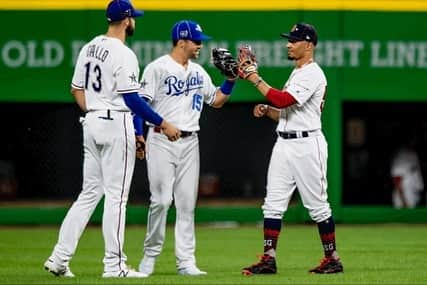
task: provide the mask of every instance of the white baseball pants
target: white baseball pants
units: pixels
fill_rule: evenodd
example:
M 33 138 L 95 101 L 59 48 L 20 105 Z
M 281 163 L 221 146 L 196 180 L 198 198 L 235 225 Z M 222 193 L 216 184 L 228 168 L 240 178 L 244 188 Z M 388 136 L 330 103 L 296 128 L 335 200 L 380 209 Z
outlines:
M 149 211 L 148 216 L 147 231 L 144 243 L 144 254 L 151 257 L 157 257 L 161 252 L 164 243 L 168 210 L 174 200 L 176 210 L 175 239 L 175 249 L 177 268 L 179 269 L 188 267 L 196 264 L 195 253 L 195 235 L 194 214 L 197 198 L 200 162 L 198 137 L 195 135 L 180 139 L 174 142 L 169 141 L 165 135 L 160 133 L 155 133 L 151 128 L 148 135 L 146 148 L 147 154 L 147 168 L 151 194 Z
M 282 219 L 284 213 L 287 209 L 294 190 L 298 189 L 304 207 L 308 209 L 310 217 L 316 222 L 322 222 L 331 216 L 331 209 L 327 199 L 327 179 L 326 175 L 327 171 L 327 143 L 322 133 L 319 131 L 315 134 L 305 138 L 285 139 L 278 137 L 272 152 L 268 171 L 267 184 L 267 193 L 262 207 L 264 216 L 266 218 Z
M 93 111 L 86 114 L 85 119 L 82 119 L 84 156 L 83 177 L 82 191 L 69 210 L 61 226 L 57 243 L 50 258 L 57 264 L 67 265 L 74 254 L 79 240 L 92 214 L 101 198 L 105 195 L 102 226 L 105 245 L 104 271 L 115 271 L 122 270 L 127 258 L 123 250 L 126 208 L 135 162 L 135 138 L 131 112 L 119 112 L 111 111 L 110 119 L 98 118 L 107 116 L 107 110 L 103 111 Z

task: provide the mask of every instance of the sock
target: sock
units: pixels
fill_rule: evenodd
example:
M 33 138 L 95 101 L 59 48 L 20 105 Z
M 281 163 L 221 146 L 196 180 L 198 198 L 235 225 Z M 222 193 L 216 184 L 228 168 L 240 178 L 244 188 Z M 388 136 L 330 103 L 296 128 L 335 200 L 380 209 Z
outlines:
M 282 219 L 277 219 L 265 218 L 264 221 L 264 253 L 270 255 L 270 256 L 275 257 L 275 253 L 277 245 L 278 238 L 280 233 L 282 223 Z
M 338 256 L 336 252 L 335 231 L 335 224 L 333 219 L 332 216 L 331 217 L 324 221 L 317 224 L 320 237 L 324 251 L 325 257 L 331 257 L 338 258 Z

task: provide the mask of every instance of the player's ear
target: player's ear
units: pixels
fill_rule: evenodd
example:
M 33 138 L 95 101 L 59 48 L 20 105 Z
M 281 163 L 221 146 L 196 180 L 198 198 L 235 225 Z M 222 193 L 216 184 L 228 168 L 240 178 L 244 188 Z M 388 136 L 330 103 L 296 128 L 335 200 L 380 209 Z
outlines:
M 186 41 L 181 39 L 179 40 L 178 40 L 177 44 L 180 48 L 184 48 L 185 42 Z
M 127 17 L 124 19 L 124 23 L 126 27 L 130 25 L 130 19 L 131 18 Z

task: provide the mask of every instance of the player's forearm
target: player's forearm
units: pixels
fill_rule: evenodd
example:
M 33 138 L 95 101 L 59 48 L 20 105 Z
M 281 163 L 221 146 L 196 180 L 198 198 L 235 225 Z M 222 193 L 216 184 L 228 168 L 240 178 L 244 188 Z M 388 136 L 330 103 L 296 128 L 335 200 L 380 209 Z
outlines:
M 279 122 L 280 113 L 280 109 L 270 106 L 269 105 L 267 111 L 266 116 L 273 120 L 277 122 L 278 120 Z
M 143 136 L 143 129 L 144 119 L 141 117 L 135 114 L 134 113 L 133 120 L 133 121 L 135 133 L 136 136 Z
M 212 105 L 210 106 L 217 108 L 221 108 L 228 100 L 231 94 L 235 84 L 235 80 L 233 79 L 226 79 L 218 89 L 215 95 L 215 99 Z
M 404 192 L 402 188 L 400 187 L 398 187 L 397 190 L 401 199 L 402 204 L 403 208 L 407 208 L 408 207 L 408 203 L 404 194 Z
M 215 99 L 211 106 L 215 108 L 221 108 L 228 100 L 230 96 L 229 95 L 225 95 L 218 89 L 217 93 L 216 91 Z
M 279 108 L 286 108 L 298 102 L 295 99 L 291 94 L 286 91 L 281 91 L 274 88 L 270 88 L 266 94 L 266 98 L 275 106 Z
M 252 73 L 254 74 L 249 75 L 247 79 L 250 82 L 257 88 L 259 92 L 261 92 L 263 96 L 267 96 L 266 95 L 270 88 L 272 88 L 269 84 L 264 81 L 257 73 Z
M 139 116 L 145 120 L 155 125 L 160 126 L 163 120 L 163 118 L 153 110 L 151 108 L 145 101 L 140 98 L 136 92 L 134 93 L 123 94 L 123 97 L 126 104 L 133 113 Z
M 292 105 L 297 102 L 293 96 L 289 93 L 285 91 L 281 91 L 277 89 L 273 88 L 269 85 L 256 73 L 249 75 L 248 80 L 253 83 L 256 88 L 275 106 L 279 108 L 284 108 Z
M 72 88 L 71 90 L 71 94 L 72 94 L 76 102 L 79 106 L 81 110 L 85 112 L 87 111 L 85 99 L 85 95 L 83 90 Z
M 392 181 L 394 185 L 395 191 L 397 191 L 398 194 L 402 203 L 402 205 L 405 209 L 408 205 L 408 204 L 402 188 L 402 176 L 393 176 L 392 179 Z

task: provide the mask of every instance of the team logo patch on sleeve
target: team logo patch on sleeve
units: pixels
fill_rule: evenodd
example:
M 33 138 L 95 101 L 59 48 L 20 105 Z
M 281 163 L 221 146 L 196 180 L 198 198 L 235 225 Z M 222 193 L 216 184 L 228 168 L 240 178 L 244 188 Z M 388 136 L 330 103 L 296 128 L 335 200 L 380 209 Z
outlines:
M 140 82 L 140 88 L 145 88 L 148 84 L 148 83 L 144 78 L 142 82 Z
M 133 73 L 129 76 L 131 84 L 139 83 L 138 82 L 137 76 Z

